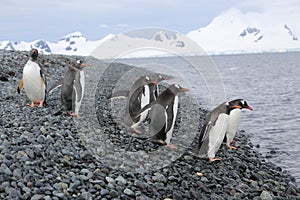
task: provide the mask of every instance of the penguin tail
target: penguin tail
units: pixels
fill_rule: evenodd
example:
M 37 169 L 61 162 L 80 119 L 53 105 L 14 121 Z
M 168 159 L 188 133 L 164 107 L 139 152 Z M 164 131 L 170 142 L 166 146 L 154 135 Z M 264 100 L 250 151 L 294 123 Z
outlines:
M 53 114 L 55 116 L 61 115 L 63 112 L 62 108 L 61 110 L 60 110 Z
M 200 148 L 195 148 L 191 150 L 192 153 L 196 155 L 198 155 L 200 151 Z
M 56 82 L 56 83 L 51 86 L 47 92 L 49 93 L 47 94 L 51 94 L 53 90 L 54 90 L 62 86 L 63 82 L 63 79 L 60 79 L 60 80 Z
M 18 85 L 17 90 L 18 94 L 20 94 L 20 93 L 23 88 L 23 79 L 21 79 Z
M 125 98 L 129 96 L 129 91 L 118 91 L 116 92 L 111 94 L 106 97 L 107 99 L 118 98 Z
M 43 105 L 48 106 L 50 105 L 47 103 L 47 90 L 45 90 L 45 95 L 43 103 Z

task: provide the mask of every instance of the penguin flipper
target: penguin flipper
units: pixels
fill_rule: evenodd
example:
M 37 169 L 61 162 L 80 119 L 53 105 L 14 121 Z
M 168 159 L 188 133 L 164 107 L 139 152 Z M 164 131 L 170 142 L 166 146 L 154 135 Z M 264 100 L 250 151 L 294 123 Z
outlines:
M 47 105 L 46 99 L 47 93 L 47 83 L 46 78 L 41 68 L 40 70 L 40 74 L 42 83 L 44 84 L 45 90 L 45 94 L 43 103 L 46 105 Z
M 82 87 L 79 81 L 74 80 L 73 85 L 72 102 L 72 112 L 76 115 L 78 116 L 80 105 L 81 107 L 81 101 L 83 96 L 82 93 L 83 92 Z
M 137 112 L 135 116 L 132 117 L 132 121 L 138 120 L 136 119 L 139 117 L 145 112 L 149 111 L 151 108 L 155 103 L 155 101 L 152 102 L 143 107 L 141 110 Z
M 107 96 L 107 99 L 117 98 L 124 97 L 128 97 L 129 95 L 129 91 L 118 91 L 116 92 L 111 94 Z
M 45 89 L 47 86 L 47 84 L 45 76 L 42 70 L 40 68 L 40 74 L 43 84 L 45 84 Z
M 165 134 L 167 129 L 168 123 L 168 116 L 164 107 L 159 104 L 156 104 L 152 106 L 150 114 L 150 120 L 149 131 L 153 136 L 151 137 L 155 140 L 160 140 L 165 141 L 166 137 Z
M 20 94 L 20 93 L 23 88 L 23 79 L 21 79 L 19 83 L 17 88 L 17 92 Z
M 209 133 L 213 125 L 214 124 L 210 121 L 206 121 L 208 122 L 202 127 L 199 139 L 199 141 L 198 145 L 193 151 L 194 154 L 198 155 L 200 152 L 200 151 L 201 148 L 204 142 L 205 144 L 209 135 Z
M 54 90 L 62 86 L 63 80 L 64 79 L 61 79 L 58 81 L 49 88 L 48 92 L 49 94 Z

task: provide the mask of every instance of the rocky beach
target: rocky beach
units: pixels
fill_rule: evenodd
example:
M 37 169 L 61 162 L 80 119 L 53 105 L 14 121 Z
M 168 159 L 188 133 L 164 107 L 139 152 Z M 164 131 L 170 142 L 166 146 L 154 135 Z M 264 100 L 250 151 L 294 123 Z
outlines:
M 108 64 L 88 57 L 84 58 L 91 68 L 86 70 L 87 89 L 82 107 L 80 111 L 82 118 L 76 120 L 65 114 L 54 116 L 60 107 L 60 89 L 47 96 L 47 105 L 41 108 L 33 108 L 25 106 L 29 101 L 24 92 L 17 93 L 17 86 L 22 74 L 23 67 L 28 59 L 28 52 L 10 51 L 0 51 L 0 193 L 0 199 L 29 199 L 34 200 L 43 199 L 47 200 L 54 199 L 178 199 L 259 199 L 265 200 L 278 199 L 300 199 L 300 190 L 291 174 L 270 162 L 254 149 L 247 136 L 242 131 L 237 135 L 235 145 L 239 148 L 235 150 L 227 149 L 224 144 L 217 154 L 223 160 L 211 163 L 206 159 L 201 159 L 191 153 L 191 148 L 195 145 L 207 111 L 200 108 L 190 95 L 180 96 L 180 104 L 179 113 L 174 133 L 174 139 L 178 147 L 173 151 L 130 134 L 122 124 L 123 108 L 127 99 L 106 100 L 117 84 L 122 89 L 128 89 L 128 84 L 119 84 L 126 80 L 130 82 L 136 74 L 140 75 L 147 72 L 127 65 L 116 63 Z M 58 55 L 40 55 L 39 62 L 45 72 L 49 86 L 62 77 L 68 68 L 77 57 Z M 99 70 L 100 77 L 94 82 L 94 70 Z M 146 132 L 147 128 L 147 122 L 140 127 Z M 152 152 L 161 156 L 154 157 Z M 161 85 L 162 89 L 167 85 Z

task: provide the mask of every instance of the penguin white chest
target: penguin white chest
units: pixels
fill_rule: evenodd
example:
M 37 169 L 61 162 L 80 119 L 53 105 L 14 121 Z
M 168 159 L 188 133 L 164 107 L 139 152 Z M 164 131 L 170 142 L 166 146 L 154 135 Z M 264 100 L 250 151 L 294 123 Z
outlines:
M 224 139 L 228 124 L 229 119 L 229 115 L 225 114 L 226 113 L 221 113 L 215 123 L 211 129 L 209 133 L 209 140 L 208 157 L 210 158 L 214 158 L 216 153 L 220 147 Z
M 141 99 L 141 108 L 142 108 L 150 103 L 150 89 L 148 85 L 145 85 L 144 88 L 145 90 L 143 94 L 142 92 Z M 148 114 L 148 112 L 143 112 L 145 113 L 142 113 L 141 118 L 140 122 L 141 121 L 145 120 Z
M 34 62 L 29 60 L 26 64 L 23 70 L 23 77 L 24 89 L 26 94 L 31 101 L 44 101 L 45 95 L 45 84 L 43 79 L 41 76 L 40 72 L 40 68 L 38 64 Z
M 75 79 L 74 82 L 73 88 L 75 95 L 76 96 L 72 98 L 75 98 L 74 103 L 75 101 L 75 108 L 73 108 L 74 113 L 78 115 L 79 114 L 79 110 L 81 106 L 81 104 L 84 94 L 85 82 L 84 71 L 80 71 L 78 80 Z M 76 81 L 80 83 L 78 85 L 76 82 Z
M 241 109 L 235 109 L 231 111 L 229 117 L 227 129 L 226 131 L 227 143 L 231 141 L 235 136 L 240 122 Z
M 174 100 L 173 109 L 173 117 L 171 126 L 169 130 L 167 130 L 166 137 L 166 141 L 164 141 L 168 144 L 172 143 L 171 142 L 173 131 L 177 115 L 178 109 L 178 96 L 175 96 Z M 166 112 L 166 127 L 168 127 L 167 121 L 168 123 L 168 117 L 171 117 L 169 116 L 168 116 L 168 112 Z
M 80 97 L 81 101 L 84 95 L 85 83 L 84 71 L 80 71 L 80 83 L 82 90 L 81 99 Z

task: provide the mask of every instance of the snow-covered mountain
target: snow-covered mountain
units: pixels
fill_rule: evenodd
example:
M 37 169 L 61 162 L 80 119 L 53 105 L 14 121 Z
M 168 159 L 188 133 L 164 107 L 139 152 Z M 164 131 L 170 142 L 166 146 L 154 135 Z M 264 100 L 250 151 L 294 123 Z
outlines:
M 300 35 L 300 27 L 298 21 L 292 18 L 293 17 L 283 19 L 276 15 L 270 16 L 263 13 L 243 13 L 239 10 L 235 9 L 231 9 L 215 18 L 208 26 L 190 32 L 186 35 L 198 43 L 204 49 L 211 54 L 232 53 L 264 52 L 298 50 L 300 50 L 300 42 L 298 38 Z
M 177 55 L 203 55 L 205 54 L 204 50 L 200 48 L 196 43 L 185 35 L 180 33 L 168 30 L 160 30 L 153 28 L 145 28 L 143 29 L 139 29 L 127 32 L 128 33 L 119 34 L 104 43 L 92 52 L 91 56 L 101 59 L 127 58 L 140 57 L 151 57 Z
M 74 55 L 81 55 L 85 56 L 90 54 L 95 48 L 105 41 L 113 37 L 113 35 L 108 35 L 100 40 L 94 41 L 90 41 L 85 38 L 82 33 L 78 32 L 74 32 L 63 37 L 57 42 L 55 43 L 42 40 L 36 40 L 32 42 L 23 42 L 25 41 L 18 42 L 4 41 L 0 42 L 0 49 L 11 50 L 23 50 L 27 51 L 33 48 L 34 48 L 38 49 L 40 53 L 47 54 L 51 54 L 51 53 L 55 54 Z
M 131 50 L 134 48 L 140 48 L 154 47 L 189 55 L 194 54 L 197 50 L 202 48 L 209 54 L 251 53 L 252 52 L 269 52 L 300 51 L 300 27 L 297 19 L 288 15 L 282 15 L 271 13 L 264 13 L 252 12 L 244 13 L 237 9 L 231 9 L 212 19 L 211 23 L 206 26 L 190 32 L 185 35 L 177 33 L 169 34 L 173 31 L 165 31 L 165 30 L 153 32 L 151 36 L 143 37 L 139 34 L 132 36 L 132 34 L 119 34 L 115 36 L 111 34 L 97 41 L 91 41 L 85 38 L 82 33 L 78 32 L 69 34 L 63 37 L 57 42 L 50 42 L 42 40 L 37 40 L 30 42 L 24 42 L 0 41 L 0 49 L 13 50 L 29 50 L 36 47 L 41 53 L 48 54 L 85 55 L 90 55 L 99 45 L 104 44 L 103 50 L 98 49 L 104 57 L 117 56 L 117 52 Z M 148 51 L 148 56 L 158 56 L 158 52 Z M 145 56 L 145 54 L 140 52 L 135 52 L 136 56 Z

